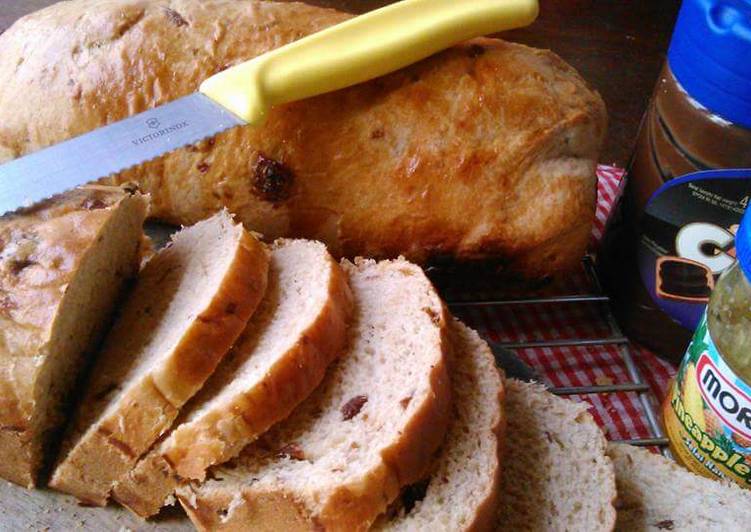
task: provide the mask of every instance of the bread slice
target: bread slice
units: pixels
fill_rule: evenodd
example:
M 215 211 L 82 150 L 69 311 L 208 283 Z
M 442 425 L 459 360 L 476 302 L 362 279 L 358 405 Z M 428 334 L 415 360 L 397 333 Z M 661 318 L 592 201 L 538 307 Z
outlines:
M 113 484 L 133 467 L 136 461 L 173 422 L 182 406 L 202 385 L 242 331 L 261 298 L 267 283 L 268 253 L 264 246 L 231 219 L 225 211 L 177 233 L 169 244 L 146 263 L 105 342 L 71 432 L 65 444 L 50 484 L 54 488 L 69 493 L 90 504 L 105 505 Z
M 450 366 L 454 408 L 446 439 L 434 464 L 429 478 L 404 490 L 390 515 L 380 518 L 373 531 L 486 531 L 494 528 L 501 468 L 499 457 L 505 425 L 503 409 L 504 391 L 502 379 L 496 367 L 494 358 L 486 342 L 474 331 L 455 319 L 451 327 L 452 353 Z
M 616 494 L 613 465 L 606 455 L 606 439 L 584 404 L 556 397 L 545 390 L 543 386 L 510 379 L 506 381 L 506 407 L 507 421 L 506 456 L 510 458 L 504 462 L 498 521 L 498 530 L 521 531 L 604 531 L 613 529 L 616 516 L 613 504 Z
M 74 385 L 87 365 L 87 358 L 102 334 L 125 282 L 138 271 L 142 226 L 147 210 L 147 197 L 115 187 L 98 187 L 94 189 L 78 189 L 19 214 L 0 218 L 0 435 L 0 477 L 30 488 L 38 482 L 47 446 L 64 421 L 64 408 L 70 400 Z
M 450 408 L 450 388 L 445 361 L 447 314 L 439 297 L 420 268 L 403 260 L 378 262 L 359 260 L 354 264 L 344 262 L 356 305 L 347 352 L 332 366 L 320 387 L 286 420 L 276 426 L 226 466 L 212 469 L 212 479 L 200 485 L 181 486 L 177 491 L 179 500 L 200 530 L 365 530 L 398 494 L 401 487 L 422 478 L 446 430 Z
M 231 459 L 273 424 L 286 417 L 321 381 L 329 364 L 345 347 L 347 327 L 352 309 L 352 298 L 346 278 L 323 244 L 302 240 L 279 240 L 272 246 L 267 293 L 239 341 L 195 398 L 181 412 L 181 422 L 163 442 L 142 459 L 130 473 L 118 483 L 113 491 L 114 498 L 142 517 L 154 516 L 172 495 L 181 478 L 203 480 L 208 467 Z
M 751 507 L 751 493 L 730 482 L 719 481 L 695 475 L 672 461 L 645 449 L 623 444 L 610 443 L 607 452 L 614 462 L 618 493 L 616 530 L 632 532 L 669 530 L 713 532 L 749 530 L 748 512 Z

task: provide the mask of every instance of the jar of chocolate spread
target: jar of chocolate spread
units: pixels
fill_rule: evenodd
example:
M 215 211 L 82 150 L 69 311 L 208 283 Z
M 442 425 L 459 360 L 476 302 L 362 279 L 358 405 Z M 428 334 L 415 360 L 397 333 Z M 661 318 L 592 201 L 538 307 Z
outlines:
M 641 126 L 634 152 L 628 167 L 625 188 L 619 210 L 611 222 L 597 261 L 601 277 L 613 300 L 614 312 L 627 335 L 667 358 L 679 361 L 719 275 L 734 263 L 733 236 L 751 194 L 748 173 L 738 169 L 751 169 L 751 0 L 684 0 L 676 23 L 667 58 Z M 706 172 L 720 169 L 727 172 Z

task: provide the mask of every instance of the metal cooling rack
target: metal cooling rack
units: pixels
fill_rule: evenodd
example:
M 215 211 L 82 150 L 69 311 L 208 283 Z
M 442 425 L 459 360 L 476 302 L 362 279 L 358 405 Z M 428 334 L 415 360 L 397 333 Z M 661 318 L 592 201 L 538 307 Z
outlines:
M 633 350 L 627 337 L 623 334 L 614 317 L 610 308 L 610 299 L 604 292 L 595 271 L 591 257 L 585 257 L 583 264 L 590 288 L 590 293 L 582 294 L 514 299 L 462 300 L 447 301 L 450 308 L 473 307 L 501 307 L 522 308 L 528 305 L 543 304 L 565 305 L 587 303 L 596 303 L 601 305 L 604 317 L 609 329 L 609 335 L 601 337 L 548 340 L 538 340 L 518 342 L 488 342 L 495 348 L 515 350 L 529 348 L 615 345 L 625 365 L 630 382 L 618 384 L 602 385 L 593 384 L 588 386 L 549 388 L 552 393 L 563 396 L 597 394 L 607 394 L 617 392 L 632 392 L 637 394 L 650 432 L 650 438 L 619 440 L 624 443 L 640 446 L 658 446 L 664 455 L 669 456 L 668 441 L 662 429 L 656 410 L 658 402 L 634 361 Z

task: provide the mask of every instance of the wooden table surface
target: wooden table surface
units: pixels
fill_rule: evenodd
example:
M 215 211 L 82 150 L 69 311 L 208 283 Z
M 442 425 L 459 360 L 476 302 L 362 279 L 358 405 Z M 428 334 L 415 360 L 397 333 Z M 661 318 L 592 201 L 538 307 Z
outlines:
M 541 0 L 541 14 L 537 22 L 528 28 L 507 33 L 507 38 L 535 46 L 552 49 L 575 67 L 602 95 L 609 110 L 609 135 L 600 161 L 624 166 L 627 162 L 641 117 L 663 61 L 680 0 Z M 56 0 L 0 0 L 0 33 L 16 19 L 24 14 L 54 3 Z M 383 0 L 310 0 L 315 3 L 343 8 L 354 12 L 370 9 L 387 2 Z

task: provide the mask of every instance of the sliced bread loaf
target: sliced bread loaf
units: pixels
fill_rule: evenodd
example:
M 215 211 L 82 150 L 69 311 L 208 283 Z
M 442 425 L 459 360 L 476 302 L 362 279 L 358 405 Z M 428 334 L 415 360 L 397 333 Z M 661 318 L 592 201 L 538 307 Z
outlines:
M 388 531 L 489 531 L 494 527 L 501 467 L 499 459 L 500 446 L 505 427 L 503 408 L 504 392 L 501 376 L 496 368 L 494 358 L 486 342 L 474 331 L 455 319 L 451 327 L 452 354 L 450 358 L 450 371 L 452 388 L 453 414 L 446 437 L 439 455 L 434 464 L 429 478 L 404 490 L 388 515 L 381 517 L 373 530 Z
M 117 484 L 113 492 L 114 498 L 141 516 L 155 515 L 173 493 L 181 478 L 203 480 L 207 467 L 226 462 L 275 423 L 286 417 L 321 381 L 330 362 L 341 353 L 346 341 L 346 331 L 352 308 L 351 294 L 344 274 L 322 244 L 303 240 L 279 240 L 272 246 L 268 286 L 264 298 L 240 339 L 202 389 L 184 408 L 179 418 L 180 422 L 165 440 L 141 460 L 133 470 Z
M 44 460 L 46 448 L 64 420 L 64 411 L 76 382 L 87 365 L 86 360 L 102 334 L 125 282 L 138 271 L 142 226 L 147 210 L 147 197 L 114 187 L 95 187 L 78 189 L 19 214 L 0 217 L 0 458 L 0 476 L 27 487 L 36 485 Z
M 104 505 L 113 484 L 133 467 L 136 461 L 173 422 L 182 406 L 201 386 L 240 334 L 261 299 L 267 282 L 268 253 L 264 246 L 231 219 L 225 211 L 176 234 L 168 246 L 157 253 L 145 264 L 111 331 L 108 335 L 71 431 L 65 443 L 50 485 L 56 489 L 70 493 L 89 504 Z
M 610 443 L 608 453 L 614 462 L 618 494 L 616 530 L 625 532 L 660 531 L 669 530 L 699 532 L 718 532 L 747 530 L 751 528 L 747 513 L 751 507 L 751 492 L 731 483 L 718 481 L 695 475 L 672 461 L 647 450 L 624 444 Z
M 284 421 L 273 428 L 228 465 L 210 470 L 212 479 L 200 485 L 181 486 L 177 491 L 181 503 L 199 530 L 365 530 L 397 495 L 401 487 L 422 478 L 444 435 L 450 411 L 450 388 L 445 361 L 446 312 L 440 299 L 421 269 L 401 259 L 397 261 L 344 263 L 354 297 L 355 311 L 347 351 L 330 369 L 320 387 Z
M 616 517 L 613 505 L 616 495 L 613 466 L 606 454 L 606 439 L 584 404 L 556 397 L 545 390 L 543 386 L 510 379 L 506 381 L 506 401 L 507 431 L 504 467 L 497 530 L 520 531 L 605 531 L 613 529 Z

